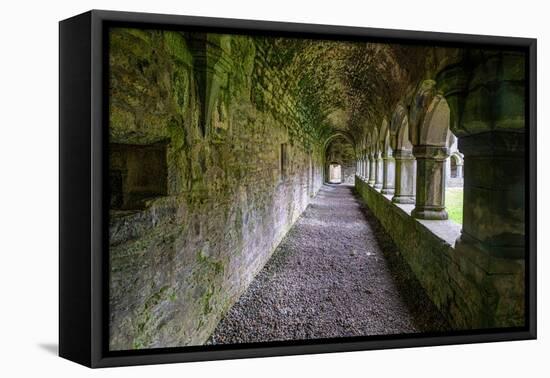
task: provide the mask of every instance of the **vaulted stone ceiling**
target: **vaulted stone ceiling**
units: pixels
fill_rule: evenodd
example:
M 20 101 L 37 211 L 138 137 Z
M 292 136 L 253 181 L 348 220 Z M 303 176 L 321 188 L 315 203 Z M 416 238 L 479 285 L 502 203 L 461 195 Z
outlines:
M 380 126 L 384 118 L 390 119 L 398 102 L 409 102 L 419 81 L 436 73 L 441 66 L 458 55 L 456 49 L 452 49 L 406 45 L 280 38 L 265 38 L 260 42 L 264 47 L 269 64 L 285 73 L 287 90 L 291 90 L 299 102 L 299 110 L 305 124 L 314 125 L 314 130 L 319 140 L 325 140 L 336 133 L 348 134 L 356 145 L 365 140 L 368 131 Z

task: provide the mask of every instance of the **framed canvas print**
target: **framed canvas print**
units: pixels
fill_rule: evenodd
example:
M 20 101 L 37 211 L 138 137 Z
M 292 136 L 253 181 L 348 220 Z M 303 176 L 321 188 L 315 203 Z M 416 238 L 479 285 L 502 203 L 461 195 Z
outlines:
M 536 338 L 536 195 L 535 188 L 536 40 L 529 39 L 103 11 L 92 11 L 60 22 L 60 356 L 91 367 L 144 364 L 527 339 Z

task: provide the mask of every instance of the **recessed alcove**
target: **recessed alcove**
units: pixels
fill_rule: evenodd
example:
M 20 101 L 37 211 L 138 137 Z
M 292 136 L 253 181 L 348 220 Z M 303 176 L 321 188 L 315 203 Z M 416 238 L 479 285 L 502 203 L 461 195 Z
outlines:
M 109 170 L 110 192 L 110 208 L 116 210 L 140 210 L 145 208 L 148 200 L 167 195 L 167 167 L 166 154 L 167 144 L 163 142 L 145 145 L 110 143 Z

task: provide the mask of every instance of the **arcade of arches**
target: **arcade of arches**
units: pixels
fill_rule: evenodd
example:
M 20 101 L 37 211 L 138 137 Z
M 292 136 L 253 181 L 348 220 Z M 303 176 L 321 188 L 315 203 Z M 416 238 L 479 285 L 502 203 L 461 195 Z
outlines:
M 452 330 L 520 326 L 524 325 L 525 103 L 525 59 L 523 52 L 482 49 L 315 40 L 112 28 L 110 39 L 110 174 L 111 196 L 110 229 L 110 346 L 112 350 L 204 344 L 227 313 L 254 281 L 306 208 L 314 215 L 324 204 L 318 202 L 320 189 L 338 208 L 338 195 L 352 191 L 330 189 L 329 181 L 340 182 L 337 188 L 353 188 L 354 198 L 368 209 L 365 216 L 375 218 L 426 296 Z M 376 240 L 362 233 L 374 231 L 355 222 L 365 222 L 360 212 L 338 214 L 348 225 L 340 230 L 334 221 L 334 234 L 360 237 L 367 251 Z M 463 225 L 449 221 L 445 206 L 445 189 L 452 185 L 464 186 Z M 315 230 L 306 223 L 298 228 L 304 232 Z M 377 317 L 375 310 L 363 313 L 365 317 Z M 358 240 L 338 244 L 344 249 Z M 320 309 L 311 310 L 318 316 L 324 316 Z M 359 246 L 345 256 L 362 251 Z M 353 277 L 359 286 L 362 277 Z

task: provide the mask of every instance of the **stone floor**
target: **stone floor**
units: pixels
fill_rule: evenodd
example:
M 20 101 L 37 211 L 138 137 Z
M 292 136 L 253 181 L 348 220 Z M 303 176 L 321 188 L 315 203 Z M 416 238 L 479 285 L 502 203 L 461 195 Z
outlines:
M 447 324 L 401 259 L 396 248 L 376 220 L 354 195 L 352 186 L 342 184 L 324 186 L 284 239 L 266 265 L 239 300 L 224 317 L 208 341 L 209 344 L 243 343 L 387 334 L 399 334 L 447 330 Z

